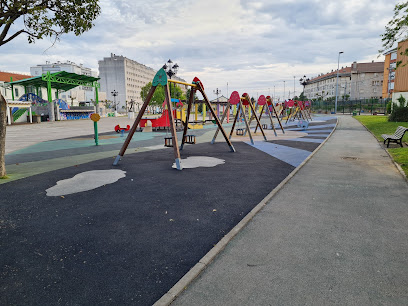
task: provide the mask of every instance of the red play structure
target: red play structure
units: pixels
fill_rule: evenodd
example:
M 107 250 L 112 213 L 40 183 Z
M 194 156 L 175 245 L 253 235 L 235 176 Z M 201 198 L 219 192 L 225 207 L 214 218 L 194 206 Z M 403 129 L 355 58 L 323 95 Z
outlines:
M 141 119 L 140 122 L 139 126 L 143 129 L 146 125 L 147 121 L 151 121 L 152 125 L 152 129 L 153 128 L 170 127 L 170 124 L 168 115 L 168 111 L 166 108 L 163 112 L 161 117 L 154 119 L 152 118 L 151 120 L 150 118 L 146 119 Z M 174 118 L 176 118 L 176 111 L 174 108 L 173 113 Z
M 126 128 L 121 128 L 120 125 L 116 125 L 114 128 L 114 130 L 118 133 L 120 133 L 122 131 L 128 131 L 130 129 L 130 125 L 127 125 Z

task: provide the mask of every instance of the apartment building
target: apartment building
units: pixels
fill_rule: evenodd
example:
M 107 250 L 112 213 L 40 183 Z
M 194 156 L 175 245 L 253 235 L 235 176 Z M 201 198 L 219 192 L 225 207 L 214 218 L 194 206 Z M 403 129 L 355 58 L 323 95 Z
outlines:
M 397 47 L 385 53 L 384 77 L 383 82 L 383 97 L 385 98 L 392 97 L 393 102 L 396 102 L 401 95 L 408 100 L 408 57 L 404 53 L 407 48 L 408 50 L 408 40 L 405 40 L 398 43 Z M 396 67 L 398 62 L 398 68 Z
M 134 104 L 135 110 L 139 110 L 143 102 L 140 95 L 142 87 L 152 81 L 159 68 L 155 69 L 146 66 L 128 58 L 111 53 L 111 57 L 106 57 L 102 60 L 98 61 L 100 82 L 102 91 L 106 92 L 107 98 L 109 100 L 117 103 L 117 111 L 124 111 L 128 102 L 133 100 Z M 182 90 L 185 93 L 187 89 L 185 85 L 178 85 Z M 186 81 L 176 76 L 172 76 L 173 79 L 185 82 Z M 116 97 L 111 93 L 116 92 Z
M 94 77 L 98 77 L 97 72 L 90 69 L 92 68 L 85 67 L 81 64 L 77 64 L 71 61 L 61 62 L 60 61 L 53 63 L 48 61 L 44 64 L 40 64 L 29 68 L 31 75 L 36 76 L 40 76 L 48 72 L 53 73 L 61 71 L 65 71 L 71 73 L 75 73 L 81 75 L 85 75 Z M 81 102 L 88 102 L 95 99 L 95 87 L 79 86 L 68 91 L 60 93 L 58 97 L 73 105 L 77 105 Z M 103 92 L 99 91 L 99 100 L 106 98 Z
M 367 63 L 360 63 L 354 62 L 349 66 L 339 68 L 338 83 L 338 96 L 340 100 L 344 98 L 350 100 L 377 98 L 381 98 L 382 96 L 384 62 L 375 62 L 374 61 Z M 316 77 L 310 79 L 305 86 L 305 94 L 308 99 L 317 99 L 321 98 L 324 100 L 331 98 L 335 98 L 336 92 L 337 70 L 332 70 L 330 73 L 320 74 Z

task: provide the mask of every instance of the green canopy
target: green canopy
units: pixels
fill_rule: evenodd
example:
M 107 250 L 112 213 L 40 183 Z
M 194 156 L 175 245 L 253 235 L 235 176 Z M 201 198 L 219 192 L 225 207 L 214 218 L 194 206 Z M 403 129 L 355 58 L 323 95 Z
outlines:
M 50 82 L 51 87 L 58 90 L 67 91 L 78 86 L 99 87 L 97 81 L 100 79 L 95 77 L 84 75 L 79 75 L 75 73 L 71 73 L 63 71 L 51 73 L 44 74 L 41 76 L 5 83 L 12 85 L 28 86 L 48 88 L 48 82 Z
M 96 104 L 98 104 L 98 90 L 101 85 L 97 82 L 100 78 L 84 75 L 80 75 L 75 73 L 71 73 L 64 71 L 52 73 L 48 72 L 40 76 L 7 83 L 5 84 L 10 84 L 13 90 L 13 85 L 17 85 L 26 87 L 31 86 L 38 88 L 40 87 L 47 88 L 48 101 L 51 102 L 52 101 L 51 92 L 52 87 L 57 90 L 57 95 L 59 90 L 66 91 L 79 86 L 95 87 L 95 96 Z M 14 100 L 14 92 L 12 89 L 13 100 Z

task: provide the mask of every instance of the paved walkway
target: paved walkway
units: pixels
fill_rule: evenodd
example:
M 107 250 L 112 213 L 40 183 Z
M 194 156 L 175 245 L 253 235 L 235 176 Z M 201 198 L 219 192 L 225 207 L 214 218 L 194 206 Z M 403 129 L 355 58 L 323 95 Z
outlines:
M 340 116 L 338 128 L 329 140 L 316 154 L 280 191 L 230 243 L 224 250 L 172 305 L 325 305 L 329 304 L 352 305 L 408 305 L 408 185 L 377 141 L 352 117 Z

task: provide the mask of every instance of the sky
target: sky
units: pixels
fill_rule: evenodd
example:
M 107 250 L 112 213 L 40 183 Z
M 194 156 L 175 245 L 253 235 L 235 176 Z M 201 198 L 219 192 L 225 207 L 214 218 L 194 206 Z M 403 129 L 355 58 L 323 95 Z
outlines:
M 126 0 L 100 0 L 101 14 L 96 20 L 93 28 L 79 37 L 67 33 L 54 46 L 49 38 L 28 45 L 27 36 L 21 35 L 7 44 L 0 47 L 0 71 L 29 73 L 30 67 L 47 62 L 70 61 L 98 70 L 98 61 L 111 54 L 122 55 L 157 70 L 169 59 L 180 66 L 177 76 L 189 82 L 196 76 L 201 80 L 210 99 L 216 98 L 214 91 L 221 90 L 221 95 L 228 96 L 235 90 L 242 94 L 246 92 L 256 98 L 260 95 L 270 95 L 281 99 L 300 94 L 303 89 L 298 80 L 305 75 L 309 78 L 337 69 L 339 51 L 343 51 L 339 63 L 340 67 L 350 66 L 353 61 L 362 62 L 383 61 L 384 57 L 377 52 L 381 47 L 381 35 L 385 30 L 385 26 L 392 18 L 396 0 L 262 0 L 258 1 L 244 0 L 170 0 L 166 1 Z M 19 29 L 22 24 L 19 20 L 12 29 Z

